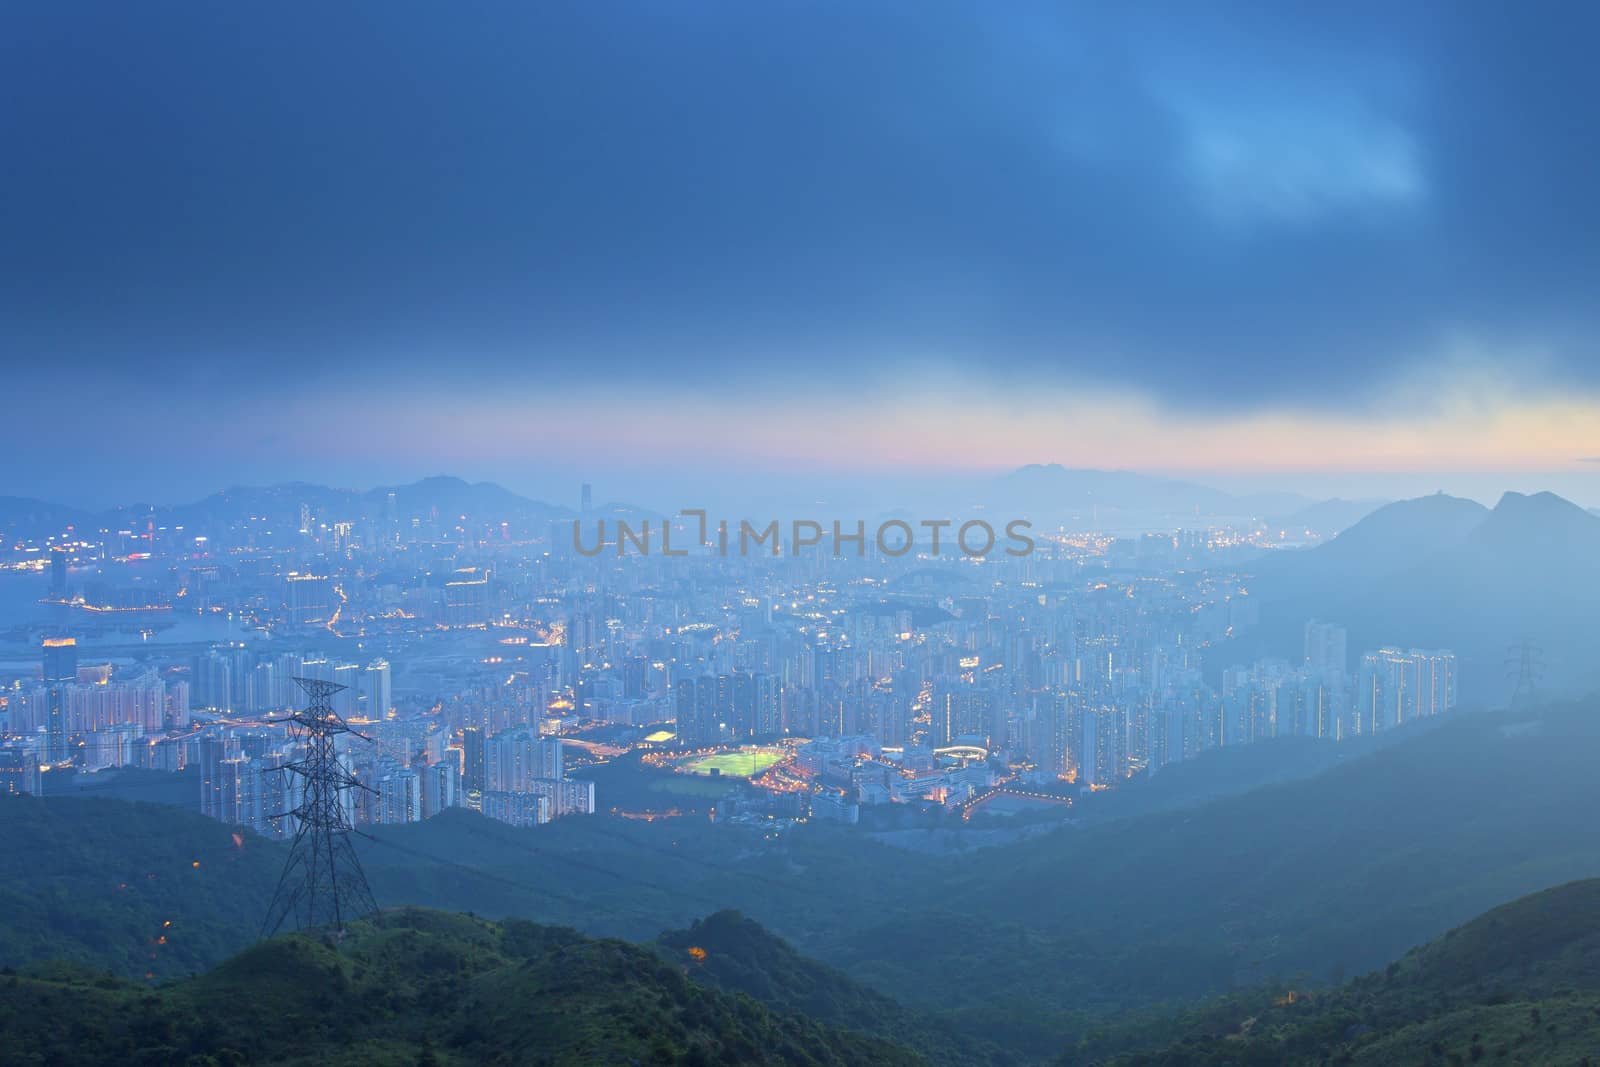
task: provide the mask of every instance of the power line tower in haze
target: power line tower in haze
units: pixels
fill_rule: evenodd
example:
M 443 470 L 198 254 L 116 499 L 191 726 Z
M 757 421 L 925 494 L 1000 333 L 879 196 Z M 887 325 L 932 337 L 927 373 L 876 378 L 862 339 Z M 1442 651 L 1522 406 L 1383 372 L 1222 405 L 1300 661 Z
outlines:
M 1529 708 L 1535 701 L 1539 683 L 1542 679 L 1544 668 L 1541 649 L 1524 640 L 1509 649 L 1507 661 L 1508 677 L 1515 683 L 1509 706 L 1513 709 Z
M 353 827 L 344 799 L 349 789 L 366 789 L 338 759 L 335 742 L 339 734 L 355 733 L 333 709 L 331 696 L 347 687 L 330 681 L 295 677 L 295 681 L 311 700 L 307 707 L 289 717 L 297 733 L 305 737 L 305 757 L 283 767 L 301 778 L 303 789 L 299 805 L 286 814 L 296 817 L 296 835 L 262 927 L 263 936 L 272 936 L 290 919 L 294 928 L 331 927 L 340 931 L 347 921 L 375 913 L 377 907 L 349 837 Z

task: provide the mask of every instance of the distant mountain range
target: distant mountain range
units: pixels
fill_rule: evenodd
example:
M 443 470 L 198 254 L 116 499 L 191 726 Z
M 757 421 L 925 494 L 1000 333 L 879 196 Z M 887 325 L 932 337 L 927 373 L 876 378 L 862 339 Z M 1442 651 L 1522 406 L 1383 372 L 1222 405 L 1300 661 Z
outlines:
M 1457 544 L 1489 514 L 1489 509 L 1473 501 L 1441 494 L 1388 504 L 1361 518 L 1330 541 L 1304 553 L 1281 553 L 1265 558 L 1256 569 L 1261 582 L 1256 595 L 1276 599 L 1302 590 L 1331 591 L 1411 566 L 1420 557 L 1443 546 Z
M 1260 603 L 1261 626 L 1223 652 L 1237 662 L 1241 653 L 1265 652 L 1298 658 L 1304 623 L 1311 617 L 1347 626 L 1352 654 L 1383 645 L 1453 649 L 1462 661 L 1464 702 L 1500 700 L 1505 694 L 1504 662 L 1509 646 L 1525 639 L 1542 648 L 1552 684 L 1570 687 L 1591 684 L 1598 678 L 1591 650 L 1600 639 L 1600 518 L 1553 493 L 1506 493 L 1493 509 L 1442 494 L 1386 505 L 1322 546 L 1302 553 L 1283 553 L 1261 560 L 1250 592 Z
M 1104 528 L 1170 528 L 1197 521 L 1258 520 L 1290 530 L 1309 531 L 1321 537 L 1332 536 L 1384 503 L 1380 501 L 1317 500 L 1296 493 L 1278 492 L 1234 494 L 1200 484 L 1125 471 L 1068 468 L 1057 464 L 1027 465 L 997 479 L 985 491 L 984 504 L 1034 518 L 1036 523 L 1061 522 Z
M 1317 503 L 1279 519 L 1278 523 L 1290 534 L 1314 533 L 1325 538 L 1331 538 L 1347 530 L 1389 503 L 1383 500 L 1350 500 L 1334 498 Z
M 79 530 L 142 528 L 148 523 L 204 531 L 256 516 L 283 527 L 299 523 L 301 506 L 308 506 L 320 521 L 380 519 L 387 515 L 392 492 L 397 518 L 425 517 L 511 524 L 519 528 L 542 530 L 552 520 L 576 516 L 577 510 L 527 498 L 491 482 L 469 483 L 456 477 L 436 476 L 403 485 L 383 486 L 363 491 L 296 482 L 260 487 L 234 486 L 193 503 L 178 505 L 127 505 L 96 513 L 30 498 L 0 497 L 0 530 L 16 536 L 39 537 L 57 534 L 69 526 Z M 637 510 L 623 504 L 603 504 L 597 510 L 605 513 L 638 514 Z
M 317 512 L 342 517 L 382 518 L 387 512 L 389 495 L 393 493 L 396 515 L 406 518 L 433 515 L 477 520 L 543 523 L 576 514 L 575 510 L 526 498 L 492 482 L 469 483 L 456 477 L 434 476 L 404 485 L 382 486 L 365 491 L 334 489 L 300 482 L 259 488 L 234 487 L 191 505 L 171 510 L 175 517 L 189 522 L 226 521 L 243 513 L 297 518 L 300 505 L 307 504 Z
M 1033 520 L 1040 527 L 1059 525 L 1127 532 L 1217 521 L 1262 521 L 1298 533 L 1329 538 L 1383 503 L 1379 501 L 1316 500 L 1293 493 L 1232 494 L 1199 484 L 1131 472 L 1071 468 L 1050 464 L 1026 466 L 994 479 L 956 480 L 932 493 L 887 486 L 877 492 L 859 491 L 855 503 L 820 506 L 853 509 L 851 517 L 894 514 L 917 517 L 903 508 L 913 497 L 923 510 L 979 507 Z M 205 530 L 257 515 L 279 524 L 298 523 L 301 505 L 309 506 L 319 518 L 351 519 L 383 517 L 392 492 L 401 518 L 433 515 L 538 528 L 554 519 L 574 517 L 576 509 L 529 498 L 491 482 L 470 483 L 456 477 L 435 476 L 407 484 L 359 490 L 296 482 L 256 487 L 238 485 L 186 505 L 129 504 L 98 512 L 30 498 L 0 496 L 0 531 L 27 538 L 57 534 L 69 526 L 82 530 L 131 528 L 149 523 Z M 642 517 L 652 513 L 628 504 L 599 504 L 597 512 Z M 779 495 L 760 503 L 760 519 L 781 508 Z M 789 504 L 808 515 L 818 504 Z
M 1600 517 L 1550 493 L 1507 493 L 1494 508 L 1442 494 L 1375 507 L 1372 502 L 1334 500 L 1313 502 L 1293 494 L 1232 495 L 1206 486 L 1134 473 L 1033 465 L 963 491 L 969 500 L 1001 513 L 1031 516 L 1039 527 L 1058 522 L 1128 532 L 1237 518 L 1281 527 L 1290 541 L 1303 532 L 1335 538 L 1310 551 L 1272 553 L 1257 562 L 1250 592 L 1260 607 L 1260 623 L 1211 653 L 1210 663 L 1224 666 L 1264 654 L 1298 659 L 1304 623 L 1313 617 L 1347 626 L 1353 653 L 1384 645 L 1453 648 L 1462 659 L 1464 699 L 1475 700 L 1500 691 L 1506 649 L 1524 638 L 1542 648 L 1554 685 L 1600 682 L 1588 652 L 1600 638 L 1600 615 L 1590 603 L 1600 588 Z M 180 525 L 197 535 L 256 516 L 278 531 L 297 530 L 303 505 L 320 521 L 383 519 L 392 507 L 401 522 L 419 518 L 471 527 L 504 524 L 514 535 L 547 534 L 551 522 L 575 516 L 574 509 L 527 498 L 496 484 L 441 476 L 362 491 L 302 483 L 232 488 L 193 503 L 171 507 L 129 506 L 93 513 L 29 498 L 0 497 L 0 531 L 12 538 L 41 537 L 72 527 L 86 531 Z M 604 504 L 596 512 L 640 518 L 651 514 L 624 504 Z
M 1194 483 L 1123 471 L 1068 468 L 1058 464 L 1035 464 L 1022 467 L 999 479 L 994 491 L 1004 502 L 1024 502 L 1036 508 L 1061 507 L 1094 507 L 1117 511 L 1148 512 L 1177 515 L 1247 515 L 1292 514 L 1316 503 L 1312 499 L 1292 493 L 1268 493 L 1240 496 Z

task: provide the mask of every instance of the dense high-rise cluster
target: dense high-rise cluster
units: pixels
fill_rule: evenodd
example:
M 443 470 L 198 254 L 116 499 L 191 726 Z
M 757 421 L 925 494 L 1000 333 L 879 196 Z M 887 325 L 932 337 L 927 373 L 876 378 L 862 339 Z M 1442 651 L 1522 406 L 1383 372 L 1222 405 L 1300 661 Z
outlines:
M 1343 740 L 1446 712 L 1456 703 L 1455 661 L 1449 652 L 1381 649 L 1354 657 L 1337 622 L 1309 620 L 1294 652 L 1217 672 L 1215 648 L 1255 621 L 1249 531 L 1222 529 L 1133 536 L 1042 534 L 1033 553 L 977 558 L 919 543 L 914 553 L 881 554 L 869 540 L 847 552 L 733 555 L 694 542 L 693 522 L 682 523 L 683 556 L 575 552 L 569 543 L 573 521 L 529 503 L 463 501 L 451 509 L 392 491 L 312 502 L 279 491 L 207 507 L 197 527 L 146 523 L 144 533 L 78 531 L 40 543 L 36 668 L 9 676 L 0 767 L 8 790 L 45 791 L 76 776 L 127 767 L 189 776 L 200 811 L 275 836 L 291 834 L 298 741 L 285 726 L 300 677 L 339 684 L 331 705 L 361 736 L 339 739 L 339 758 L 362 786 L 349 800 L 354 823 L 414 822 L 462 805 L 519 826 L 600 810 L 593 766 L 646 755 L 645 767 L 755 781 L 723 810 L 853 819 L 862 806 L 903 803 L 953 811 L 1001 788 L 1068 799 L 1218 748 L 1285 734 Z M 148 605 L 126 614 L 92 610 L 83 590 L 93 585 L 96 598 Z M 749 765 L 716 763 L 717 752 L 751 751 Z

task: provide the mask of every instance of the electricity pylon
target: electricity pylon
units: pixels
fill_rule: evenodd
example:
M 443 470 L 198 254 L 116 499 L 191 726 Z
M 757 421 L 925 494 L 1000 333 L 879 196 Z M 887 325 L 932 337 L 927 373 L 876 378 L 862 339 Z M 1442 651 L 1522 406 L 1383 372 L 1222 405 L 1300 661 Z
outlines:
M 372 914 L 378 909 L 349 837 L 354 828 L 345 804 L 346 791 L 365 788 L 338 759 L 334 743 L 339 734 L 355 733 L 333 709 L 330 697 L 347 687 L 320 679 L 293 678 L 310 699 L 309 706 L 289 717 L 296 733 L 304 738 L 307 750 L 303 758 L 283 766 L 303 781 L 300 804 L 287 813 L 296 819 L 296 835 L 263 924 L 262 936 L 272 936 L 291 918 L 295 929 L 329 927 L 342 932 L 345 922 Z
M 1508 670 L 1507 676 L 1515 682 L 1509 706 L 1513 709 L 1525 709 L 1535 702 L 1537 690 L 1544 670 L 1542 650 L 1525 640 L 1509 648 L 1506 663 Z

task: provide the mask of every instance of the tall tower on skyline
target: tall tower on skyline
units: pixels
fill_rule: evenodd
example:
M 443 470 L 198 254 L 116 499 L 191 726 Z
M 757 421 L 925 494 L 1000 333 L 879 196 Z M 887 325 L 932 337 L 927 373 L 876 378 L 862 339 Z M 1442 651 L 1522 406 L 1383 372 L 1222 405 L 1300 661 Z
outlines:
M 65 687 L 75 683 L 77 674 L 78 656 L 75 637 L 48 637 L 42 641 L 42 673 L 47 692 L 47 713 L 45 755 L 47 763 L 60 763 L 67 760 L 69 739 L 66 720 L 67 716 Z
M 1343 677 L 1348 669 L 1347 632 L 1343 627 L 1313 619 L 1306 623 L 1304 631 L 1304 666 L 1313 673 L 1329 675 L 1334 674 Z
M 391 669 L 387 660 L 379 658 L 368 664 L 365 670 L 364 689 L 366 700 L 366 716 L 370 719 L 384 719 L 393 705 L 392 692 Z
M 65 599 L 67 588 L 67 559 L 68 553 L 66 547 L 57 545 L 51 551 L 51 572 L 49 594 L 54 599 Z

